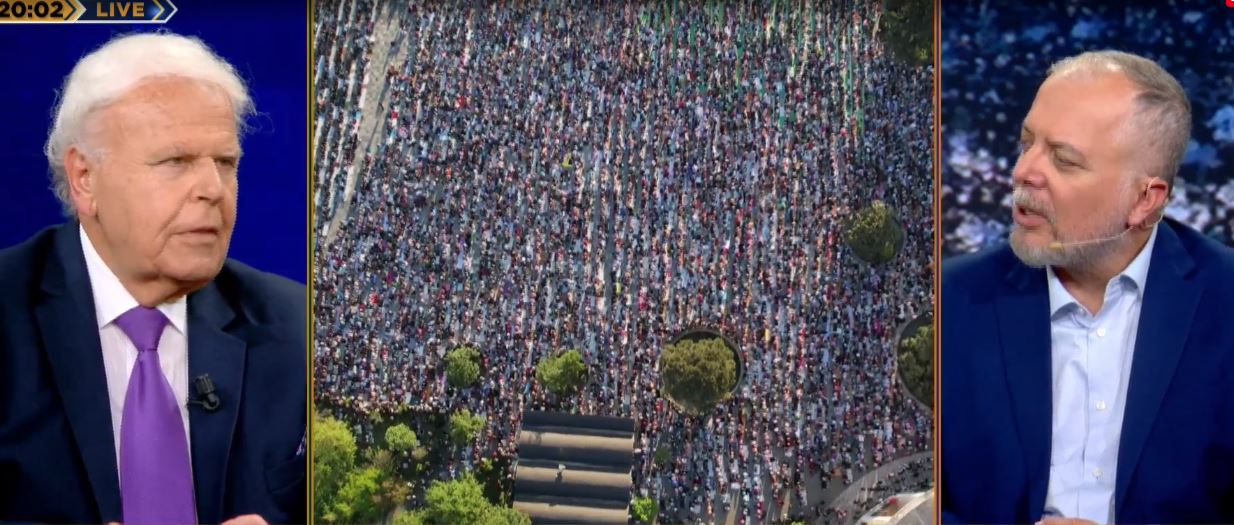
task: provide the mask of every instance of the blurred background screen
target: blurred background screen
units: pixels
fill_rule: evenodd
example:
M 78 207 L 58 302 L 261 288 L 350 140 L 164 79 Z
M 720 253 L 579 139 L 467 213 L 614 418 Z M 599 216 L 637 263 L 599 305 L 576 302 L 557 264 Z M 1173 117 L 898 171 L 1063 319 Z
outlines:
M 1219 1 L 1197 0 L 1110 2 L 1015 2 L 1004 0 L 942 2 L 942 207 L 943 257 L 969 252 L 1006 240 L 1010 223 L 1011 173 L 1016 160 L 1019 128 L 1051 63 L 1088 50 L 1116 49 L 1139 54 L 1158 62 L 1179 80 L 1192 101 L 1193 136 L 1166 214 L 1228 244 L 1234 243 L 1234 178 L 1230 169 L 1234 164 L 1234 25 L 1234 9 Z
M 0 98 L 6 110 L 0 130 L 0 176 L 5 183 L 0 192 L 0 248 L 17 244 L 44 228 L 64 222 L 61 207 L 51 190 L 50 170 L 43 151 L 60 87 L 77 60 L 114 36 L 133 32 L 165 30 L 199 38 L 234 66 L 247 83 L 259 114 L 249 120 L 250 131 L 241 141 L 246 154 L 240 166 L 240 192 L 236 227 L 231 241 L 230 256 L 265 271 L 273 272 L 306 283 L 307 183 L 307 73 L 307 5 L 294 2 L 241 4 L 240 2 L 177 2 L 178 10 L 166 24 L 7 24 L 0 31 L 0 50 L 6 51 L 0 63 Z

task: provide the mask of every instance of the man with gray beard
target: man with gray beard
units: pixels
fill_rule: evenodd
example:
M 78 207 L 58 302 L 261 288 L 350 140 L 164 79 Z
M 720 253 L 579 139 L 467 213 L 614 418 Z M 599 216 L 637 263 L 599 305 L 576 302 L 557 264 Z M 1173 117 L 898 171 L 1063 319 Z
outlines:
M 1174 220 L 1161 219 L 1191 132 L 1190 104 L 1178 81 L 1154 62 L 1128 53 L 1098 50 L 1067 58 L 1052 66 L 1021 126 L 1021 154 L 1014 168 L 1013 231 L 1008 244 L 943 262 L 941 291 L 941 503 L 945 522 L 1008 523 L 1234 523 L 1234 322 L 1234 252 Z

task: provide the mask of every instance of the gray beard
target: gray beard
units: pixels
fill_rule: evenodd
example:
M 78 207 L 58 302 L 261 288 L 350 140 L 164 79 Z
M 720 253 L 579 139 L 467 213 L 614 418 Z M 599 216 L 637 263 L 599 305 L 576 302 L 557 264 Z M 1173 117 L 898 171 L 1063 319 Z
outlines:
M 1043 268 L 1047 266 L 1076 269 L 1085 269 L 1093 267 L 1098 262 L 1118 249 L 1126 239 L 1121 236 L 1101 241 L 1078 245 L 1068 245 L 1068 241 L 1060 241 L 1064 246 L 1060 249 L 1052 249 L 1050 245 L 1040 246 L 1029 246 L 1023 241 L 1021 228 L 1014 225 L 1010 237 L 1010 245 L 1014 254 L 1025 264 L 1034 268 Z M 1123 228 L 1111 232 L 1094 236 L 1094 238 L 1112 237 L 1121 234 Z M 1084 240 L 1078 240 L 1073 242 L 1084 242 Z

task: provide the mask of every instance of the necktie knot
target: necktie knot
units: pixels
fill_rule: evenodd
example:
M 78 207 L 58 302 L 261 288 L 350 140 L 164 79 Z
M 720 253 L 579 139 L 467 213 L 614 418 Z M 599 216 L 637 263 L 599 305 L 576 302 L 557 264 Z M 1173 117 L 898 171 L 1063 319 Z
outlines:
M 145 307 L 140 305 L 129 310 L 117 318 L 115 322 L 128 337 L 139 351 L 157 351 L 158 343 L 164 328 L 169 320 L 158 309 Z

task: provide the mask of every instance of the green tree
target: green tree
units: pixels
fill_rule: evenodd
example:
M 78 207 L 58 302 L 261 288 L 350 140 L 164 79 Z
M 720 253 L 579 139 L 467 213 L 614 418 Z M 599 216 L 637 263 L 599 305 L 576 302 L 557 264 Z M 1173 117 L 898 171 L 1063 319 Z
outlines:
M 470 410 L 462 409 L 452 415 L 449 422 L 449 431 L 451 439 L 456 445 L 461 446 L 465 445 L 473 441 L 485 424 L 484 418 L 480 416 L 471 414 Z
M 910 393 L 919 400 L 933 409 L 934 385 L 934 331 L 932 320 L 927 320 L 927 324 L 919 327 L 910 335 L 903 338 L 900 344 L 898 367 L 900 376 Z
M 664 469 L 669 463 L 671 459 L 671 447 L 662 443 L 656 449 L 654 457 L 654 461 L 657 466 Z
M 732 351 L 721 337 L 697 340 L 682 340 L 665 348 L 661 356 L 660 371 L 663 388 L 666 395 L 686 411 L 695 414 L 704 414 L 710 411 L 715 404 L 728 396 L 736 383 L 736 362 Z
M 933 2 L 929 0 L 884 0 L 883 11 L 880 21 L 880 30 L 883 42 L 895 58 L 911 66 L 925 66 L 933 63 L 934 30 L 934 9 Z
M 425 496 L 426 506 L 423 511 L 422 517 L 426 525 L 450 525 L 468 523 L 477 523 L 491 505 L 484 497 L 481 484 L 469 475 L 451 481 L 434 481 L 428 489 Z
M 419 512 L 400 510 L 393 517 L 391 525 L 424 525 L 425 522 L 423 521 Z
M 351 523 L 377 523 L 385 516 L 379 500 L 381 488 L 382 474 L 377 467 L 368 467 L 363 469 L 353 470 L 339 490 L 334 506 L 334 512 L 340 522 Z
M 495 504 L 503 506 L 509 504 L 512 487 L 510 483 L 508 460 L 495 461 L 490 458 L 485 458 L 476 465 L 472 474 L 482 487 L 486 498 Z
M 394 472 L 396 468 L 396 461 L 392 454 L 389 450 L 376 448 L 370 448 L 363 454 L 366 460 L 368 465 L 378 468 L 379 471 L 389 474 Z
M 484 510 L 478 523 L 480 525 L 531 525 L 531 521 L 529 516 L 512 508 L 492 505 L 491 505 Z
M 847 241 L 857 257 L 873 265 L 882 264 L 894 258 L 904 243 L 904 233 L 892 210 L 880 201 L 875 201 L 868 207 L 857 213 L 848 230 Z
M 332 522 L 340 518 L 333 511 L 333 503 L 340 488 L 355 467 L 356 445 L 355 438 L 346 424 L 330 417 L 316 419 L 312 434 L 313 444 L 313 481 L 315 494 L 314 511 L 318 521 Z
M 584 385 L 586 380 L 587 368 L 578 350 L 571 349 L 552 356 L 548 356 L 542 359 L 537 366 L 536 373 L 537 380 L 550 391 L 558 395 L 564 395 L 575 392 Z
M 380 487 L 375 500 L 377 506 L 381 511 L 382 516 L 388 515 L 393 510 L 399 508 L 409 500 L 411 495 L 411 487 L 397 475 L 387 474 L 380 480 Z
M 658 504 L 653 498 L 640 497 L 635 499 L 631 507 L 631 511 L 633 518 L 637 521 L 644 523 L 650 523 L 654 520 L 658 513 Z
M 387 428 L 385 435 L 386 444 L 390 451 L 404 455 L 420 445 L 415 433 L 404 423 L 400 423 Z
M 455 349 L 448 353 L 446 359 L 446 370 L 447 380 L 450 386 L 456 388 L 466 388 L 472 386 L 478 381 L 480 374 L 479 364 L 480 354 L 474 347 L 464 346 Z

